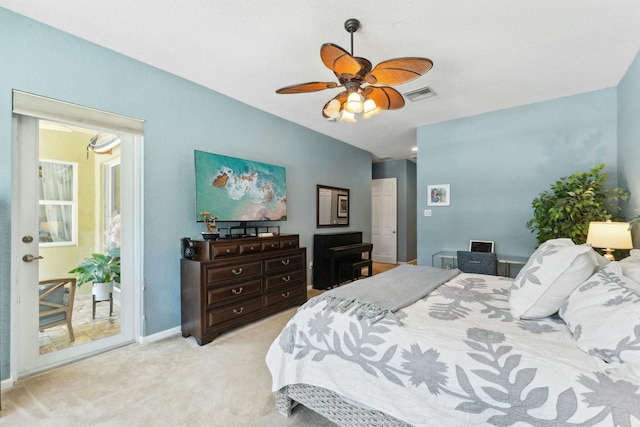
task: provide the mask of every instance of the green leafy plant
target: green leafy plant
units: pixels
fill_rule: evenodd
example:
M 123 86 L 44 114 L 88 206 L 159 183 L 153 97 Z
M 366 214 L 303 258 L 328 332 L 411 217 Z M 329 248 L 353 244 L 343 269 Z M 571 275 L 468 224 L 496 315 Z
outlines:
M 115 282 L 120 283 L 120 257 L 106 254 L 94 253 L 89 258 L 85 258 L 80 264 L 68 272 L 76 275 L 77 281 L 77 286 L 87 283 L 102 283 Z
M 621 187 L 610 189 L 605 188 L 607 174 L 602 172 L 604 164 L 596 166 L 587 173 L 577 172 L 568 177 L 564 177 L 554 183 L 549 191 L 545 191 L 533 200 L 534 217 L 525 224 L 533 232 L 537 233 L 538 246 L 549 239 L 558 238 L 570 238 L 578 245 L 586 242 L 588 229 L 590 221 L 604 221 L 612 219 L 621 209 L 617 202 L 629 200 L 630 195 L 629 191 Z

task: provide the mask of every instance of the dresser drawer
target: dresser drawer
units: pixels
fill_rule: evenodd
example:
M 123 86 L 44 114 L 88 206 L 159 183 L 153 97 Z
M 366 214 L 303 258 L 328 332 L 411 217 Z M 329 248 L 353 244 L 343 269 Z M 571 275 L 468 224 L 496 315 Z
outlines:
M 269 273 L 271 272 L 289 268 L 298 268 L 302 266 L 303 262 L 302 254 L 296 252 L 295 254 L 287 256 L 278 257 L 265 260 L 265 273 Z
M 277 250 L 281 249 L 280 248 L 280 241 L 278 240 L 270 240 L 268 241 L 262 242 L 262 251 L 265 252 Z
M 306 286 L 298 285 L 293 287 L 273 292 L 268 293 L 264 295 L 264 304 L 265 308 L 266 308 L 283 303 L 287 301 L 299 299 L 302 295 L 306 293 Z
M 239 244 L 239 249 L 241 254 L 249 254 L 258 253 L 262 251 L 261 243 L 257 242 L 252 242 L 254 243 L 249 243 Z
M 240 245 L 237 243 L 218 243 L 216 242 L 213 246 L 213 258 L 217 257 L 237 255 L 240 253 Z
M 294 249 L 299 247 L 299 240 L 298 236 L 291 236 L 289 237 L 281 237 L 280 240 L 280 248 L 283 249 Z
M 231 286 L 221 287 L 212 287 L 207 289 L 207 305 L 209 306 L 239 298 L 243 298 L 247 295 L 260 294 L 262 281 L 260 277 L 246 281 L 241 281 Z
M 273 275 L 265 278 L 265 291 L 268 291 L 274 288 L 282 286 L 290 285 L 295 283 L 299 283 L 303 278 L 303 272 L 300 270 L 296 270 L 292 271 L 284 272 L 277 275 Z
M 229 321 L 238 319 L 258 311 L 262 309 L 262 297 L 257 297 L 237 303 L 207 311 L 207 326 L 211 328 L 219 324 Z
M 210 267 L 206 269 L 206 279 L 208 284 L 224 281 L 232 279 L 236 279 L 262 274 L 262 262 L 258 260 L 251 262 L 236 265 L 235 263 L 228 266 L 220 267 Z

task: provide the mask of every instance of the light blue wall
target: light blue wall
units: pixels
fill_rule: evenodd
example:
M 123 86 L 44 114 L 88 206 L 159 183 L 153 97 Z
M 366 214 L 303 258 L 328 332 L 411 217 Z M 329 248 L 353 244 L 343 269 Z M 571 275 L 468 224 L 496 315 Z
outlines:
M 243 104 L 197 85 L 67 34 L 27 19 L 0 8 L 0 189 L 0 356 L 3 379 L 9 375 L 10 287 L 11 166 L 11 90 L 15 89 L 145 120 L 144 181 L 144 239 L 145 317 L 144 336 L 180 326 L 179 238 L 199 234 L 203 226 L 194 221 L 194 192 L 193 153 L 195 149 L 285 166 L 287 173 L 288 221 L 281 223 L 281 233 L 300 233 L 301 244 L 307 247 L 308 258 L 312 260 L 312 235 L 318 231 L 315 226 L 316 183 L 349 188 L 351 196 L 350 227 L 343 231 L 361 231 L 370 240 L 371 218 L 371 154 Z
M 415 260 L 417 255 L 416 210 L 416 164 L 408 160 L 398 160 L 376 163 L 372 165 L 372 179 L 389 178 L 397 178 L 397 236 L 398 241 L 397 258 L 399 262 L 406 262 Z
M 618 161 L 619 184 L 629 189 L 631 193 L 631 197 L 625 208 L 625 214 L 628 219 L 640 215 L 640 54 L 638 54 L 618 87 L 618 108 L 619 112 L 618 129 L 619 138 Z M 640 247 L 640 227 L 636 227 L 633 231 L 634 247 Z
M 585 171 L 603 162 L 611 185 L 617 185 L 617 111 L 616 88 L 594 92 L 421 127 L 417 131 L 418 157 L 417 179 L 418 193 L 418 213 L 427 208 L 426 189 L 428 184 L 451 184 L 451 205 L 447 207 L 429 207 L 432 211 L 432 217 L 418 216 L 418 262 L 422 265 L 431 265 L 431 255 L 440 250 L 467 249 L 470 239 L 491 240 L 496 241 L 496 252 L 528 257 L 536 247 L 535 235 L 524 226 L 533 214 L 531 202 L 540 193 L 546 190 L 558 179 L 578 171 Z

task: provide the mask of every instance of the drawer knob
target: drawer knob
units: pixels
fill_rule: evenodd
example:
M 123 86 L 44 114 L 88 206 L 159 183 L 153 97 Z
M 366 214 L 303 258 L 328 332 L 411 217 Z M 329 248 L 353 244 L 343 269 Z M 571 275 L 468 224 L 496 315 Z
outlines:
M 283 296 L 281 297 L 288 298 L 290 296 L 290 292 L 288 292 L 280 294 Z
M 290 275 L 288 276 L 283 276 L 282 279 L 285 283 L 286 282 L 290 281 L 291 278 Z
M 235 275 L 239 275 L 242 274 L 243 268 L 239 268 L 238 270 L 234 269 L 232 269 L 232 273 Z
M 254 248 L 253 245 L 252 247 L 251 245 L 250 250 L 252 250 L 253 252 Z
M 226 249 L 226 253 L 230 253 L 230 249 Z
M 232 289 L 232 293 L 236 295 L 238 295 L 242 293 L 243 292 L 243 288 L 241 286 L 240 288 L 236 290 L 237 289 Z
M 276 247 L 274 246 L 276 245 L 272 243 L 270 246 L 272 248 Z
M 287 260 L 281 260 L 282 264 L 285 265 L 285 266 L 290 264 L 290 259 L 285 259 Z
M 240 307 L 239 311 L 238 309 L 233 309 L 233 313 L 237 315 L 240 315 L 243 311 L 243 307 Z

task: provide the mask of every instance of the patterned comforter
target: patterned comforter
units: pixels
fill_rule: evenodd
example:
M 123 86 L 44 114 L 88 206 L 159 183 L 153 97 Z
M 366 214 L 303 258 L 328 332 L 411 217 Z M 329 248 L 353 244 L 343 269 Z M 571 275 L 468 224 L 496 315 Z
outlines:
M 415 426 L 512 425 L 557 426 L 625 426 L 640 425 L 640 373 L 624 365 L 605 362 L 580 350 L 564 322 L 558 316 L 532 321 L 514 319 L 510 314 L 508 300 L 512 279 L 500 277 L 461 273 L 423 298 L 395 312 L 395 318 L 384 318 L 375 322 L 329 308 L 326 301 L 307 304 L 292 318 L 269 349 L 266 360 L 272 375 L 274 392 L 289 384 L 309 384 L 335 391 L 352 404 L 379 410 Z M 430 267 L 415 267 L 415 275 L 423 275 Z M 392 274 L 389 286 L 394 286 Z

